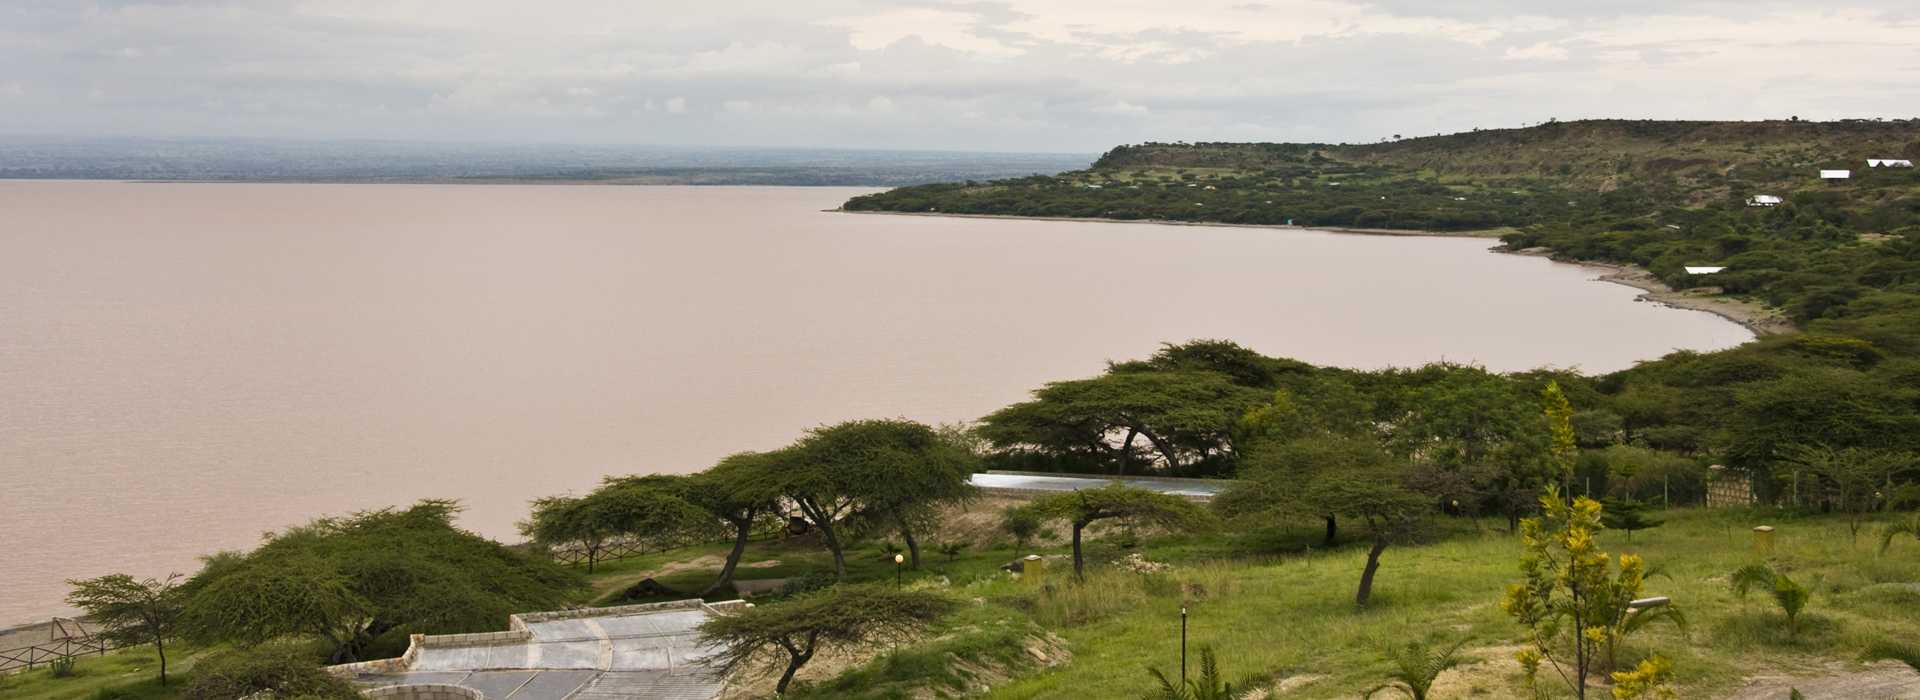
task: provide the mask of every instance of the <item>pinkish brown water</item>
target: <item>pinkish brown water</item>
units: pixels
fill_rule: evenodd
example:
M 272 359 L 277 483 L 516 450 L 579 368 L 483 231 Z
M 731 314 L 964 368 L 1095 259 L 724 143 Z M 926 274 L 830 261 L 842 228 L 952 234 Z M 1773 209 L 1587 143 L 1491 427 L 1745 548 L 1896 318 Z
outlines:
M 1162 341 L 1229 337 L 1271 355 L 1356 367 L 1412 365 L 1443 359 L 1507 370 L 1550 364 L 1608 371 L 1679 348 L 1718 349 L 1747 340 L 1744 329 L 1712 315 L 1633 302 L 1636 290 L 1592 281 L 1593 271 L 1536 258 L 1488 254 L 1489 240 L 1360 236 L 1297 231 L 852 215 L 822 212 L 861 190 L 800 188 L 170 184 L 0 181 L 0 604 L 0 623 L 32 620 L 62 610 L 63 579 L 122 571 L 145 576 L 194 571 L 198 554 L 252 545 L 261 533 L 323 515 L 441 496 L 464 500 L 468 528 L 508 539 L 529 498 L 590 487 L 605 473 L 699 470 L 729 452 L 780 446 L 811 426 L 858 417 L 904 416 L 930 422 L 970 420 L 1021 398 L 1046 381 L 1094 375 L 1106 360 L 1146 356 Z

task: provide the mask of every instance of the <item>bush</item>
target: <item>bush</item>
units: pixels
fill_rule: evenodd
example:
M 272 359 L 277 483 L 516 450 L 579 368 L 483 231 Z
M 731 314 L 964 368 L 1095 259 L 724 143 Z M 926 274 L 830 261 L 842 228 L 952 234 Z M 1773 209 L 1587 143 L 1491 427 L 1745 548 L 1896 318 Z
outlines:
M 49 663 L 49 671 L 53 678 L 66 678 L 78 675 L 76 669 L 76 658 L 72 656 L 67 656 L 56 659 Z
M 271 691 L 275 696 L 310 698 L 317 700 L 358 700 L 360 696 L 355 688 L 346 681 L 329 674 L 317 665 L 311 655 L 296 647 L 276 645 L 225 652 L 209 657 L 197 665 L 183 695 L 202 700 L 236 700 L 264 691 Z
M 1005 513 L 1001 526 L 1003 530 L 1014 538 L 1017 547 L 1025 549 L 1042 527 L 1042 518 L 1033 509 L 1026 507 L 1009 508 Z

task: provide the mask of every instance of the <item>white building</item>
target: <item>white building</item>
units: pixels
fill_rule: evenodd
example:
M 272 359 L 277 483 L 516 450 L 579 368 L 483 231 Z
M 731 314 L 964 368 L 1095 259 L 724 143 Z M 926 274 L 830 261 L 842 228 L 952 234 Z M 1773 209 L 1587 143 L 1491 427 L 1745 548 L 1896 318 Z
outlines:
M 1771 195 L 1755 195 L 1747 201 L 1748 206 L 1768 207 L 1777 206 L 1783 202 L 1782 197 Z
M 1830 170 L 1824 169 L 1820 171 L 1820 177 L 1825 180 L 1841 180 L 1850 179 L 1851 175 L 1851 171 L 1842 169 L 1838 170 Z
M 1723 266 L 1687 266 L 1683 269 L 1689 274 L 1712 274 L 1720 272 L 1727 268 Z
M 1870 168 L 1886 167 L 1909 168 L 1913 167 L 1912 161 L 1904 159 L 1868 159 L 1868 164 Z

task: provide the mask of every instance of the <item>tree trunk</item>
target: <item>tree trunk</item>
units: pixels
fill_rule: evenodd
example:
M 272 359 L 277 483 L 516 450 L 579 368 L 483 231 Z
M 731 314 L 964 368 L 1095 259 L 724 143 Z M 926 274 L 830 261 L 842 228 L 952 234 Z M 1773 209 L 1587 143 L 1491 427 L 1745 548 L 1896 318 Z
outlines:
M 1142 430 L 1139 432 L 1148 439 L 1163 456 L 1167 463 L 1169 473 L 1175 471 L 1180 467 L 1175 448 L 1151 432 Z
M 750 515 L 746 519 L 732 520 L 736 533 L 734 544 L 716 581 L 711 584 L 698 594 L 702 597 L 713 594 L 731 582 L 738 564 L 742 558 L 751 534 L 752 519 Z
M 920 550 L 916 539 L 910 527 L 902 516 L 897 518 L 899 528 L 910 555 L 910 568 L 916 571 L 920 569 Z
M 788 665 L 777 683 L 776 690 L 776 695 L 784 695 L 788 687 L 798 670 L 810 659 L 812 654 L 810 650 L 802 654 L 792 656 Z
M 159 663 L 159 675 L 161 685 L 165 686 L 168 682 L 167 673 L 167 660 L 164 645 L 164 639 L 160 636 L 156 636 L 154 641 Z
M 834 530 L 831 525 L 823 523 L 818 525 L 822 532 L 824 540 L 830 550 L 834 562 L 836 579 L 844 578 L 846 571 L 845 557 L 840 543 Z
M 832 516 L 817 504 L 808 499 L 799 499 L 797 502 L 809 521 L 822 532 L 823 539 L 832 554 L 835 566 L 836 580 L 844 578 L 846 571 L 844 553 L 836 533 L 832 525 Z
M 1074 522 L 1072 533 L 1072 544 L 1073 560 L 1076 579 L 1084 581 L 1084 571 L 1082 553 L 1082 531 L 1084 527 L 1084 523 Z
M 1337 521 L 1336 516 L 1332 515 L 1324 515 L 1325 525 L 1324 546 L 1331 547 L 1335 543 L 1337 535 Z
M 798 670 L 808 662 L 815 651 L 818 632 L 809 632 L 804 650 L 796 646 L 783 637 L 779 639 L 779 643 L 790 653 L 790 661 L 778 682 L 776 688 L 776 695 L 784 695 L 788 687 Z
M 1374 578 L 1379 565 L 1379 558 L 1388 545 L 1386 539 L 1376 539 L 1368 555 L 1367 561 L 1361 578 L 1355 600 L 1358 607 L 1365 607 L 1369 600 Z
M 1124 476 L 1131 457 L 1131 448 L 1139 432 L 1137 428 L 1130 428 L 1126 438 L 1121 445 L 1120 453 L 1118 461 L 1118 470 L 1117 475 Z

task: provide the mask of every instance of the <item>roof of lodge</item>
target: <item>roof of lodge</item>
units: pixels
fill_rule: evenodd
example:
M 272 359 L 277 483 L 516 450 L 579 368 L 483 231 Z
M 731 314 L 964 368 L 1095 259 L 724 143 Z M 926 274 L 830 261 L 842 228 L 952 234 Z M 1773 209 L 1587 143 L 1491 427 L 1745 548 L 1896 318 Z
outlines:
M 1133 487 L 1200 500 L 1208 500 L 1224 491 L 1233 482 L 1222 479 L 1201 479 L 1162 477 L 1116 477 L 1091 475 L 1040 474 L 1024 472 L 990 471 L 972 475 L 971 483 L 984 491 L 1009 495 L 1027 495 L 1062 492 L 1104 487 L 1116 483 L 1124 483 Z
M 667 603 L 512 615 L 506 632 L 417 636 L 402 657 L 332 667 L 332 671 L 366 687 L 424 684 L 458 685 L 480 691 L 487 700 L 593 700 L 609 698 L 637 698 L 667 700 L 710 700 L 720 693 L 725 681 L 715 675 L 709 662 L 715 650 L 698 642 L 698 626 L 719 611 L 741 604 L 737 601 L 709 605 L 697 599 Z

